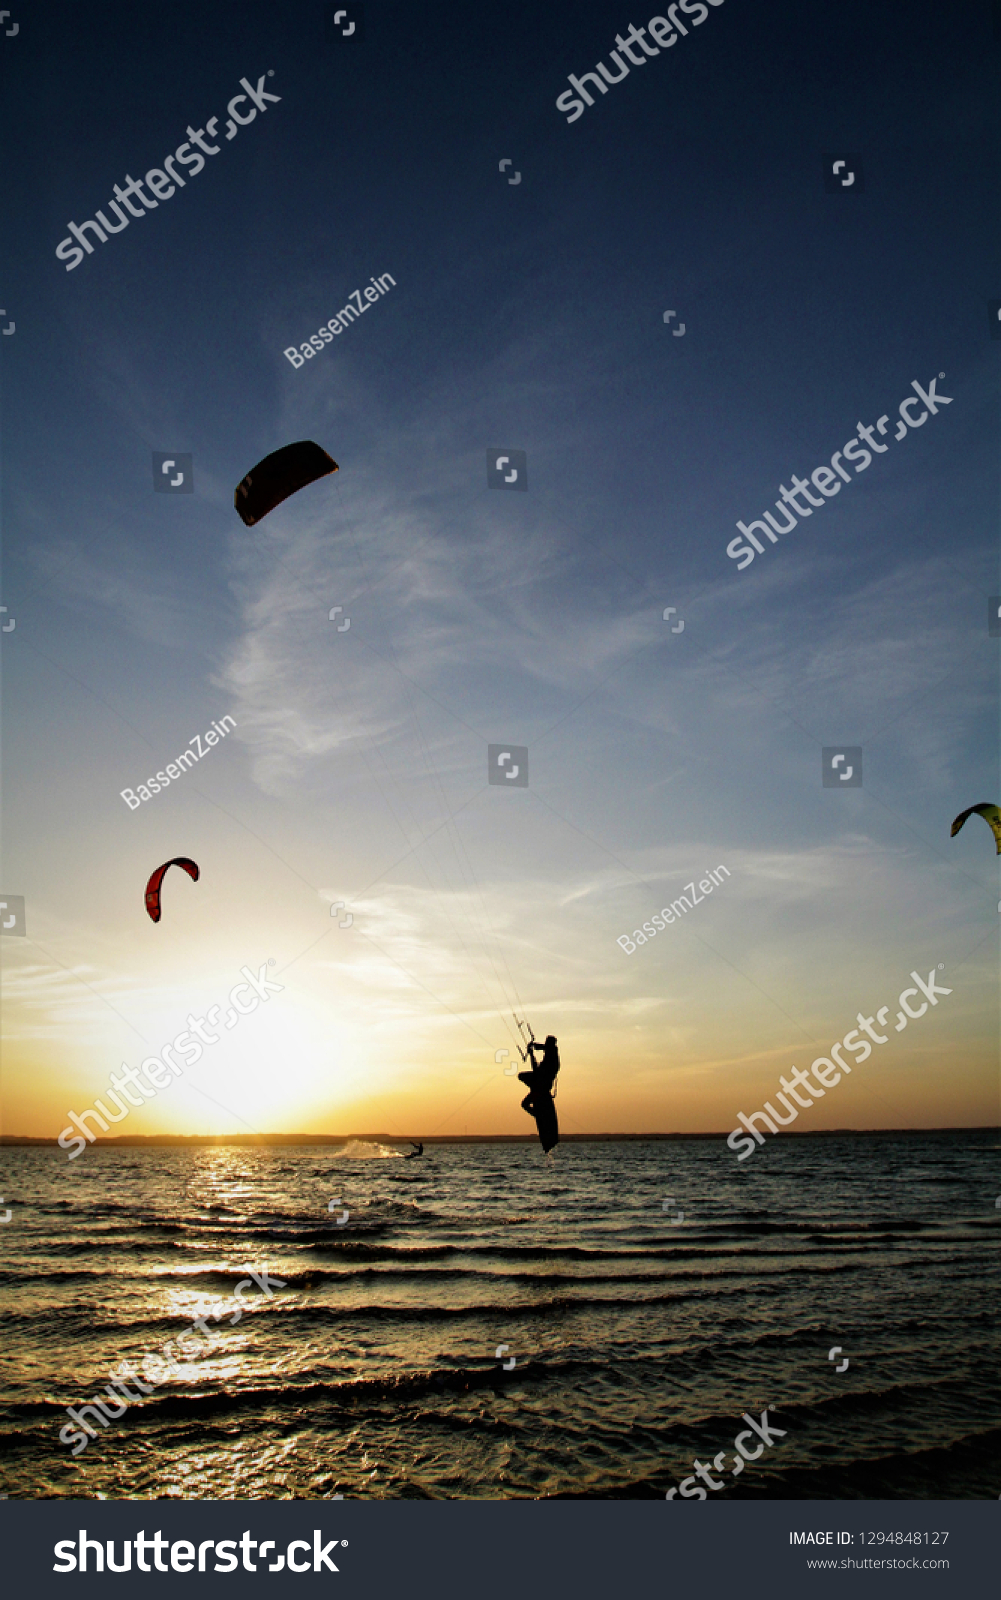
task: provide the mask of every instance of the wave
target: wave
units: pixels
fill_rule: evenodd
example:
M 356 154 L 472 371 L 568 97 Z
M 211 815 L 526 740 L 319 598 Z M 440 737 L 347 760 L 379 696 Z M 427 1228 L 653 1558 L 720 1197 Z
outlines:
M 993 1428 L 926 1449 L 903 1449 L 871 1459 L 862 1456 L 814 1466 L 783 1467 L 777 1463 L 761 1467 L 754 1475 L 747 1473 L 736 1483 L 728 1483 L 724 1499 L 772 1499 L 806 1501 L 896 1501 L 941 1500 L 945 1483 L 949 1486 L 949 1499 L 992 1499 L 1001 1429 Z M 535 1495 L 530 1488 L 514 1498 L 529 1496 L 547 1500 L 663 1500 L 666 1486 L 673 1481 L 666 1472 L 663 1480 L 621 1477 L 612 1483 L 605 1476 L 601 1482 L 581 1489 Z
M 296 1410 L 315 1423 L 317 1406 L 325 1401 L 342 1409 L 350 1402 L 442 1400 L 474 1391 L 529 1387 L 538 1397 L 547 1394 L 565 1395 L 601 1375 L 604 1381 L 621 1381 L 628 1368 L 662 1375 L 664 1362 L 644 1358 L 635 1363 L 596 1364 L 593 1360 L 555 1355 L 522 1360 L 510 1375 L 491 1352 L 475 1364 L 432 1367 L 370 1377 L 331 1376 L 331 1362 L 322 1372 L 314 1367 L 285 1382 L 255 1381 L 194 1389 L 182 1374 L 157 1387 L 152 1394 L 129 1406 L 126 1416 L 136 1424 L 140 1410 L 146 1420 L 155 1421 L 158 1414 L 185 1417 L 248 1409 L 288 1420 L 288 1412 Z M 819 1427 L 824 1412 L 836 1412 L 839 1429 L 846 1437 L 871 1413 L 912 1418 L 915 1406 L 935 1395 L 958 1392 L 954 1383 L 943 1376 L 934 1382 L 891 1384 L 882 1389 L 857 1392 L 819 1403 L 769 1406 L 769 1414 L 793 1436 L 808 1437 Z M 710 1409 L 700 1414 L 646 1421 L 645 1432 L 661 1452 L 677 1444 L 686 1449 L 730 1432 L 735 1416 L 728 1411 Z M 103 1385 L 96 1377 L 91 1384 L 57 1399 L 51 1392 L 36 1400 L 4 1405 L 2 1415 L 6 1423 L 29 1423 L 61 1415 L 67 1405 L 84 1404 L 92 1393 L 101 1393 Z M 698 1353 L 671 1360 L 672 1380 L 697 1384 L 704 1369 Z M 978 1424 L 970 1418 L 973 1433 L 964 1437 L 997 1440 L 1001 1432 L 991 1421 Z M 944 1446 L 930 1444 L 932 1452 Z
M 355 1304 L 297 1303 L 288 1298 L 289 1290 L 279 1291 L 275 1300 L 245 1298 L 241 1303 L 242 1325 L 280 1309 L 282 1336 L 313 1324 L 324 1326 L 368 1320 L 381 1324 L 436 1325 L 497 1318 L 510 1327 L 512 1320 L 526 1321 L 587 1312 L 642 1312 L 655 1309 L 677 1307 L 691 1302 L 715 1308 L 747 1296 L 748 1281 L 738 1278 L 728 1287 L 721 1286 L 717 1275 L 706 1275 L 701 1281 L 691 1277 L 671 1293 L 626 1295 L 594 1293 L 601 1288 L 601 1279 L 577 1281 L 583 1293 L 560 1292 L 546 1298 L 482 1300 L 468 1304 L 414 1303 L 389 1304 L 360 1299 Z M 97 1331 L 102 1337 L 135 1335 L 147 1339 L 163 1334 L 176 1337 L 191 1319 L 186 1313 L 169 1315 L 104 1316 L 95 1329 L 93 1303 L 77 1301 L 64 1304 L 59 1315 L 59 1331 L 64 1338 L 80 1332 L 92 1340 Z M 7 1311 L 0 1315 L 0 1325 L 29 1330 L 35 1322 L 43 1329 L 51 1324 L 50 1309 L 21 1312 Z M 759 1300 L 782 1299 L 788 1294 L 781 1276 L 769 1285 L 755 1284 Z M 502 1296 L 506 1280 L 503 1275 L 489 1278 L 487 1287 Z M 224 1317 L 218 1325 L 220 1332 L 227 1323 Z M 539 1289 L 536 1281 L 527 1287 Z
M 526 1247 L 538 1254 L 675 1256 L 679 1249 L 728 1250 L 760 1240 L 764 1246 L 786 1240 L 793 1246 L 825 1245 L 829 1248 L 877 1247 L 884 1241 L 924 1237 L 937 1243 L 965 1243 L 971 1233 L 986 1233 L 997 1226 L 995 1217 L 971 1214 L 929 1218 L 870 1218 L 848 1221 L 805 1219 L 771 1221 L 746 1213 L 725 1220 L 689 1218 L 683 1230 L 654 1228 L 640 1218 L 633 1227 L 627 1219 L 612 1231 L 603 1216 L 604 1236 L 602 1245 L 569 1247 L 553 1241 Z M 262 1237 L 270 1230 L 344 1231 L 328 1221 L 325 1196 L 322 1201 L 296 1208 L 245 1206 L 240 1210 L 216 1204 L 158 1212 L 112 1207 L 90 1208 L 80 1217 L 104 1245 L 140 1235 L 183 1235 L 211 1240 L 227 1233 L 255 1233 Z M 382 1228 L 390 1222 L 438 1223 L 453 1233 L 462 1230 L 478 1249 L 485 1234 L 507 1239 L 512 1225 L 529 1225 L 538 1219 L 503 1215 L 450 1216 L 411 1199 L 402 1200 L 385 1195 L 368 1197 L 353 1213 L 351 1227 Z M 62 1218 L 59 1232 L 40 1232 L 22 1242 L 22 1250 L 56 1251 L 66 1236 Z M 385 1159 L 402 1158 L 400 1151 L 386 1151 Z M 384 1159 L 376 1154 L 363 1159 Z
M 333 1159 L 348 1160 L 362 1160 L 404 1158 L 404 1153 L 398 1149 L 380 1144 L 357 1140 L 349 1140 L 345 1145 L 331 1152 Z

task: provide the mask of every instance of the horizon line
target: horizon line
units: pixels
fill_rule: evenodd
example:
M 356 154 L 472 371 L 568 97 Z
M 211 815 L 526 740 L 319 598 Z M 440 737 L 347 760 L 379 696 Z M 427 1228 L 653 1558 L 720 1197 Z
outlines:
M 87 1147 L 186 1146 L 309 1146 L 341 1146 L 352 1143 L 400 1143 L 417 1142 L 429 1144 L 537 1143 L 537 1134 L 424 1134 L 411 1141 L 410 1136 L 383 1132 L 368 1132 L 343 1135 L 284 1133 L 201 1135 L 163 1134 L 98 1137 Z M 774 1137 L 796 1138 L 917 1136 L 977 1132 L 1001 1134 L 1001 1124 L 979 1124 L 938 1127 L 856 1128 L 781 1130 Z M 727 1139 L 726 1131 L 712 1132 L 610 1132 L 560 1134 L 560 1142 L 633 1142 L 646 1140 Z M 55 1136 L 25 1136 L 0 1134 L 0 1147 L 60 1147 Z

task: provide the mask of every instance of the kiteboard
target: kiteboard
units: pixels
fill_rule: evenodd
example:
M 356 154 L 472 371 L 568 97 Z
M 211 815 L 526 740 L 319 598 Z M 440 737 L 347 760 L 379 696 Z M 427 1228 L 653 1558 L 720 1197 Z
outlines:
M 543 1150 L 547 1153 L 559 1143 L 559 1133 L 556 1106 L 551 1096 L 533 1092 L 534 1116 Z

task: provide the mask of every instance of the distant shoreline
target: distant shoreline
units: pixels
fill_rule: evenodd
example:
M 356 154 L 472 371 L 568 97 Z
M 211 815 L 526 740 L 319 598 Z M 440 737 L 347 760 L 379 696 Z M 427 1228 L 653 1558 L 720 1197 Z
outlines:
M 112 1138 L 98 1138 L 89 1148 L 197 1147 L 228 1146 L 237 1147 L 342 1146 L 355 1143 L 407 1144 L 411 1137 L 379 1131 L 345 1135 L 293 1134 L 195 1135 L 125 1135 Z M 976 1132 L 1001 1134 L 1001 1128 L 996 1125 L 971 1125 L 945 1128 L 837 1129 L 779 1133 L 778 1137 L 792 1139 L 810 1139 L 848 1136 L 856 1138 L 917 1137 Z M 570 1133 L 561 1135 L 561 1143 L 669 1141 L 676 1140 L 726 1140 L 726 1131 L 691 1133 Z M 536 1144 L 536 1134 L 486 1135 L 434 1135 L 416 1133 L 413 1138 L 427 1144 Z M 57 1147 L 57 1138 L 0 1135 L 0 1147 Z

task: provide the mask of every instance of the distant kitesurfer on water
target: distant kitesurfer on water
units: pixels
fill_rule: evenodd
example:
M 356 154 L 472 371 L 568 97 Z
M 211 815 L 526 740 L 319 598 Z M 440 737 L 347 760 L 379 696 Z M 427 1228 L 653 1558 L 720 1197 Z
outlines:
M 554 1088 L 560 1065 L 556 1037 L 549 1035 L 542 1046 L 532 1038 L 527 1044 L 527 1051 L 532 1063 L 532 1070 L 518 1074 L 519 1080 L 528 1086 L 529 1092 L 521 1103 L 524 1110 L 536 1120 L 541 1144 L 547 1153 L 559 1142 L 558 1124 L 554 1098 Z M 536 1060 L 536 1052 L 541 1052 L 541 1061 Z
M 415 1143 L 414 1141 L 410 1141 L 413 1149 L 405 1157 L 405 1159 L 412 1159 L 423 1155 L 424 1146 L 422 1142 Z

